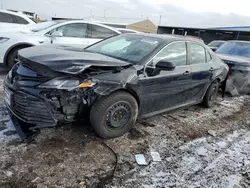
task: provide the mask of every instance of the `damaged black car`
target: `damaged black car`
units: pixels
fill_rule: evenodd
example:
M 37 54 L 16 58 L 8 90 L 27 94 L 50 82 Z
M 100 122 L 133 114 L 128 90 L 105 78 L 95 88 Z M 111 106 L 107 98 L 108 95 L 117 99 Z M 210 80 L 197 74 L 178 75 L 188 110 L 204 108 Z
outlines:
M 9 110 L 11 118 L 20 136 L 24 138 L 29 133 L 45 127 L 51 127 L 76 121 L 80 119 L 89 118 L 91 124 L 98 135 L 104 138 L 113 138 L 123 135 L 131 129 L 138 118 L 144 118 L 178 108 L 201 103 L 208 107 L 213 106 L 220 85 L 226 78 L 229 68 L 205 45 L 194 40 L 172 36 L 141 34 L 124 34 L 107 39 L 88 47 L 84 49 L 65 46 L 37 46 L 19 51 L 19 63 L 14 66 L 5 78 L 5 103 Z

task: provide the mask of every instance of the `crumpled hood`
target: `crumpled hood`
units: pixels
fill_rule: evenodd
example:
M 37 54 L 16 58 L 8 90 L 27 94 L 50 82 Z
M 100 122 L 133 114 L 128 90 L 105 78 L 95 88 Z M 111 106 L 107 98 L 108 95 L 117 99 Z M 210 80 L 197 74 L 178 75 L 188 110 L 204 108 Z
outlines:
M 250 66 L 250 58 L 239 56 L 230 55 L 224 54 L 219 54 L 217 53 L 218 56 L 227 64 L 231 65 L 246 66 Z
M 71 74 L 80 74 L 86 69 L 90 67 L 107 68 L 111 68 L 125 67 L 131 65 L 130 63 L 123 61 L 110 57 L 96 53 L 84 52 L 83 48 L 78 47 L 64 46 L 42 45 L 41 46 L 37 46 L 29 48 L 24 49 L 19 51 L 19 57 L 21 62 L 29 62 L 29 66 L 34 66 L 34 67 L 38 64 L 45 66 L 54 71 L 59 72 Z

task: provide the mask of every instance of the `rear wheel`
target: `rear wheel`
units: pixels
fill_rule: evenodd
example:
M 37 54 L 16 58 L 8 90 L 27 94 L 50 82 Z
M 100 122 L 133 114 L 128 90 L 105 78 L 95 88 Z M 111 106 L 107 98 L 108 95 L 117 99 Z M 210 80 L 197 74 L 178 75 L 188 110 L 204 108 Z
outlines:
M 113 138 L 121 136 L 130 130 L 133 126 L 137 118 L 138 114 L 138 106 L 137 102 L 133 96 L 127 93 L 122 91 L 118 91 L 110 95 L 103 97 L 98 101 L 94 104 L 90 112 L 90 122 L 92 126 L 98 135 L 104 138 Z
M 208 108 L 209 108 L 215 105 L 215 102 L 218 94 L 219 86 L 219 80 L 218 82 L 217 80 L 213 82 L 208 89 L 204 97 L 203 101 L 203 105 Z

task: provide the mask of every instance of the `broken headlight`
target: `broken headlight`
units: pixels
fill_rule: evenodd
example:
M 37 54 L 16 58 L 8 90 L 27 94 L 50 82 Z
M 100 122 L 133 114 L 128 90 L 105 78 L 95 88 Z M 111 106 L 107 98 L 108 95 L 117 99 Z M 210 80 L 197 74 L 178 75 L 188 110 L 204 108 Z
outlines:
M 91 87 L 96 84 L 95 83 L 89 82 L 82 82 L 79 80 L 72 80 L 74 79 L 69 80 L 61 79 L 61 80 L 57 78 L 50 80 L 49 81 L 42 84 L 37 87 L 42 88 L 46 88 L 61 89 L 72 90 L 78 88 L 82 88 Z

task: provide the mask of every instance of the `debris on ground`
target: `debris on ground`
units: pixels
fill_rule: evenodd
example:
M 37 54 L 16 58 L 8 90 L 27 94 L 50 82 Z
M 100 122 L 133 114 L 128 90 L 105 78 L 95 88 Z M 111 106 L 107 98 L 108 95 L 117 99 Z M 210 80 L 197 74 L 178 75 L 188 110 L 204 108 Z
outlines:
M 3 101 L 1 88 L 0 91 L 0 187 L 6 188 L 11 187 L 19 188 L 28 187 L 129 187 L 137 188 L 142 187 L 219 187 L 223 188 L 232 187 L 242 188 L 250 187 L 250 114 L 250 96 L 244 96 L 231 98 L 227 97 L 223 100 L 219 98 L 216 106 L 210 109 L 205 109 L 199 106 L 195 106 L 170 112 L 150 118 L 138 121 L 134 128 L 127 134 L 119 138 L 104 141 L 97 136 L 88 124 L 82 122 L 51 129 L 43 129 L 40 134 L 34 137 L 34 141 L 28 144 L 20 142 L 10 121 Z M 143 154 L 146 166 L 139 166 L 135 160 L 135 154 Z M 161 162 L 151 162 L 156 157 L 150 152 L 158 152 Z M 197 119 L 197 111 L 201 115 Z
M 148 163 L 147 163 L 145 158 L 143 154 L 138 154 L 134 156 L 136 157 L 135 158 L 138 165 L 148 165 Z
M 217 134 L 216 131 L 212 130 L 208 130 L 208 134 L 214 137 L 216 137 Z
M 161 158 L 159 153 L 157 152 L 151 152 L 151 156 L 153 160 L 153 162 L 161 162 Z

